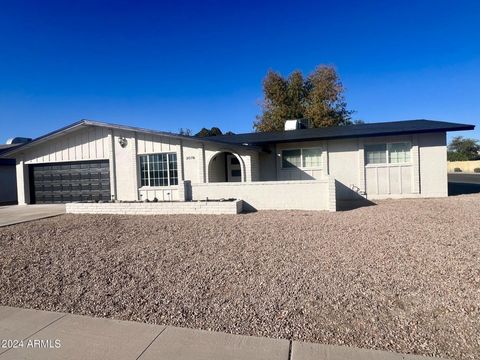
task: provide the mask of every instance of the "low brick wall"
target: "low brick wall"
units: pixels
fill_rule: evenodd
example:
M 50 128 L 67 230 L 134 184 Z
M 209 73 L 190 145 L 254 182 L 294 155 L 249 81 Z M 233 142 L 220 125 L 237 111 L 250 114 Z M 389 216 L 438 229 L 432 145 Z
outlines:
M 200 201 L 178 202 L 135 203 L 66 203 L 66 212 L 74 214 L 111 214 L 134 215 L 151 215 L 174 214 L 237 214 L 243 211 L 243 204 L 242 200 L 237 200 L 233 201 L 225 201 L 221 202 L 213 201 L 208 202 Z
M 243 208 L 248 211 L 257 210 L 323 210 L 336 211 L 335 179 L 332 177 L 326 177 L 321 180 L 279 181 L 257 182 L 203 183 L 191 184 L 191 192 L 193 200 L 232 198 L 240 199 L 244 201 Z

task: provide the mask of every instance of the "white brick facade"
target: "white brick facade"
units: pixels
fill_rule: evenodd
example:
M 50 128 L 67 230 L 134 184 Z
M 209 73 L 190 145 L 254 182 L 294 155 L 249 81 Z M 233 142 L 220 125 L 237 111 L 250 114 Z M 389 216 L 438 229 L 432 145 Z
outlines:
M 335 182 L 333 178 L 327 177 L 320 180 L 292 181 L 251 182 L 245 183 L 225 183 L 191 184 L 193 200 L 199 200 L 229 198 L 243 199 L 244 203 L 244 209 L 248 211 L 255 210 L 323 210 L 336 211 Z
M 235 201 L 209 202 L 202 201 L 194 202 L 167 202 L 145 203 L 70 203 L 66 204 L 66 212 L 74 214 L 107 214 L 130 215 L 157 215 L 180 214 L 237 214 L 241 212 L 243 203 L 240 199 Z

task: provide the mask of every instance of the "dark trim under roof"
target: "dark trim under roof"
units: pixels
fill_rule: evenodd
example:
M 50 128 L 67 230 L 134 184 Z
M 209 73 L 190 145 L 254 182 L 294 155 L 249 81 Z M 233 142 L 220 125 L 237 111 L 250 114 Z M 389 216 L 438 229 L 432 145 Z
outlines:
M 5 153 L 9 152 L 22 145 L 20 144 L 0 144 L 0 156 Z
M 259 146 L 271 143 L 294 142 L 316 140 L 323 140 L 349 138 L 386 136 L 410 134 L 455 131 L 472 130 L 476 127 L 474 125 L 437 121 L 420 119 L 418 120 L 411 120 L 391 122 L 373 123 L 354 125 L 323 128 L 317 128 L 272 132 L 259 132 L 231 135 L 225 135 L 217 136 L 218 140 L 235 144 L 254 145 Z

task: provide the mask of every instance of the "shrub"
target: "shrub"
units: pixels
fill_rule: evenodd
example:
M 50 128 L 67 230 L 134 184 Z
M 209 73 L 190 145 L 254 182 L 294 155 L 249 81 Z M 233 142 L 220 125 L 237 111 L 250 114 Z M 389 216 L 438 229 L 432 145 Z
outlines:
M 461 168 L 456 167 L 455 169 L 454 167 L 454 172 L 462 172 Z
M 476 173 L 480 173 L 480 168 L 475 168 L 474 171 Z

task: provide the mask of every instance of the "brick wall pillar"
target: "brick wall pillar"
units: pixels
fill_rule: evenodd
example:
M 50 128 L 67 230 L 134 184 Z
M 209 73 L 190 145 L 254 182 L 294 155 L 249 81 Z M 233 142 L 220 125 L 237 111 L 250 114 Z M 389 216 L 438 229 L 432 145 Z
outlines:
M 328 187 L 328 210 L 334 213 L 337 209 L 336 208 L 336 181 L 334 177 L 333 176 L 329 176 Z
M 191 183 L 188 179 L 184 181 L 179 181 L 178 186 L 178 200 L 181 201 L 189 201 L 192 199 L 191 190 Z

